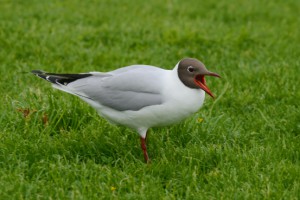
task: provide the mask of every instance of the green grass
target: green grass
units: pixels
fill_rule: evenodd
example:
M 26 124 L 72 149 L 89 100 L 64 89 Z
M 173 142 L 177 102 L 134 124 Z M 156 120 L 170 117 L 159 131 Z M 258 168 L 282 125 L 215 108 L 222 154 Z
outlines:
M 1 1 L 0 10 L 0 157 L 0 199 L 283 199 L 300 199 L 300 78 L 300 47 L 300 34 L 299 1 L 293 0 L 263 1 L 214 0 L 206 1 L 126 1 L 70 1 L 22 0 L 16 1 Z M 208 97 L 202 109 L 195 115 L 183 122 L 174 126 L 152 129 L 148 142 L 148 152 L 153 161 L 149 166 L 144 163 L 137 133 L 128 129 L 111 125 L 103 119 L 89 106 L 75 97 L 53 89 L 50 85 L 27 72 L 33 69 L 41 69 L 52 72 L 70 72 L 107 71 L 132 64 L 149 64 L 171 69 L 182 57 L 195 57 L 203 61 L 209 69 L 222 75 L 222 80 L 208 78 L 208 85 L 218 98 L 214 101 Z M 26 118 L 23 114 L 27 108 L 31 112 Z M 198 122 L 197 118 L 204 118 L 203 122 Z

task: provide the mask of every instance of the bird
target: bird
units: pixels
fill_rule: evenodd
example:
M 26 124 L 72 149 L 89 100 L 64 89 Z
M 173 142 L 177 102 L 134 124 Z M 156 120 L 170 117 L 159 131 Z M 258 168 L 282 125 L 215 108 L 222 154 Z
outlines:
M 165 126 L 173 124 L 183 120 L 195 113 L 202 107 L 205 97 L 205 93 L 214 98 L 214 95 L 206 84 L 205 76 L 211 76 L 220 78 L 219 74 L 208 71 L 204 64 L 196 58 L 183 58 L 177 63 L 173 69 L 169 70 L 154 66 L 137 64 L 124 67 L 108 72 L 98 72 L 94 71 L 85 73 L 71 74 L 64 73 L 62 74 L 45 72 L 41 70 L 31 70 L 33 74 L 51 83 L 53 87 L 76 96 L 86 102 L 96 110 L 100 116 L 113 124 L 122 125 L 137 131 L 140 137 L 140 143 L 146 164 L 150 162 L 147 150 L 146 141 L 147 133 L 149 128 Z

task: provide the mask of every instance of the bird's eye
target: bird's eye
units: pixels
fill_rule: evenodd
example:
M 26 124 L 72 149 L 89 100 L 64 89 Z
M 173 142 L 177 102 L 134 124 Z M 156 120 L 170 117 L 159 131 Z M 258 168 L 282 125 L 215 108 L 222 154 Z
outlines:
M 191 73 L 194 72 L 194 67 L 193 66 L 189 66 L 187 69 L 187 71 Z

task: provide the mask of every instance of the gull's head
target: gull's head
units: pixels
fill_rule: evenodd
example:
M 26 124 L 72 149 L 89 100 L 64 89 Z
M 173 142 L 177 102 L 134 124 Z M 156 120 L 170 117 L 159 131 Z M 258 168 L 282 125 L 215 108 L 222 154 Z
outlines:
M 204 64 L 198 60 L 193 58 L 186 58 L 181 60 L 178 64 L 178 69 L 177 67 L 178 72 L 178 76 L 184 85 L 190 88 L 197 89 L 201 89 L 203 90 L 212 97 L 214 98 L 214 96 L 206 84 L 205 77 L 206 76 L 214 76 L 220 78 L 220 76 L 216 73 L 211 72 L 207 70 Z

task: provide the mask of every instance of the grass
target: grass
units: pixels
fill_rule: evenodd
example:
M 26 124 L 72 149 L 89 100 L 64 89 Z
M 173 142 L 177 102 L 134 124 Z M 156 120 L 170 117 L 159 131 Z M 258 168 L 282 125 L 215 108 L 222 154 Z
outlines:
M 145 2 L 139 1 L 49 1 L 28 0 L 24 1 L 2 1 L 0 7 L 0 90 L 1 94 L 0 117 L 0 199 L 230 199 L 300 199 L 300 111 L 299 106 L 300 94 L 299 85 L 300 63 L 299 2 L 292 0 L 264 1 L 221 1 L 213 0 L 200 2 L 195 0 L 182 2 L 169 0 Z M 113 126 L 98 116 L 96 112 L 86 104 L 73 96 L 51 89 L 50 85 L 26 72 L 35 69 L 57 72 L 107 71 L 132 64 L 149 64 L 171 69 L 182 57 L 195 57 L 203 61 L 209 69 L 223 75 L 221 80 L 209 78 L 207 83 L 218 98 L 214 101 L 207 97 L 205 104 L 199 112 L 182 123 L 167 127 L 152 129 L 148 142 L 148 150 L 153 164 L 145 165 L 137 134 L 126 128 Z M 205 119 L 199 123 L 198 118 Z

